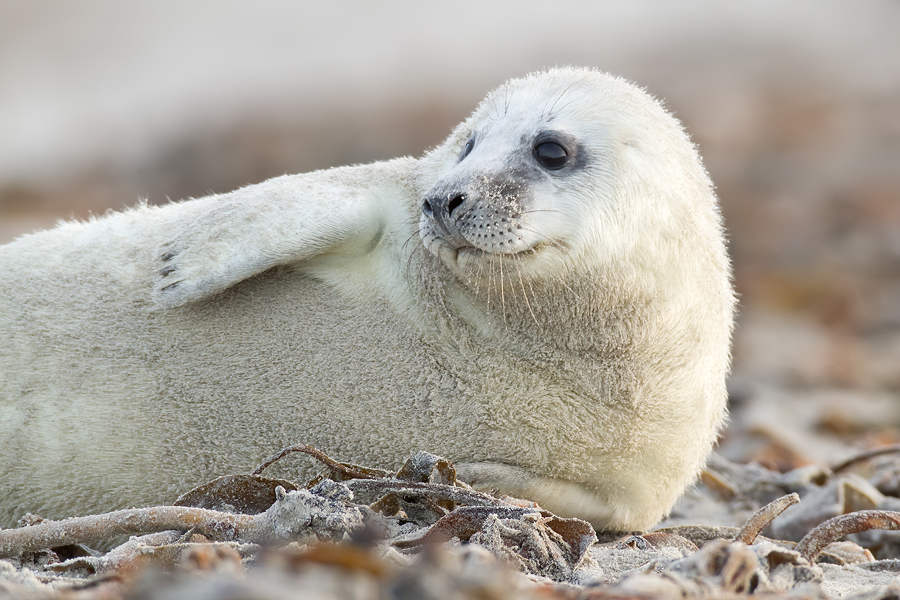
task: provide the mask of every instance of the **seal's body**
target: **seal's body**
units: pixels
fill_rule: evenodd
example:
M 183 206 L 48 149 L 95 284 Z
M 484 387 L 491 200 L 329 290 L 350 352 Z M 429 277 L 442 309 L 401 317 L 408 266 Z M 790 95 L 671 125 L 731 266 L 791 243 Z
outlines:
M 382 466 L 397 465 L 414 451 L 429 450 L 454 460 L 463 480 L 535 500 L 553 512 L 590 519 L 595 526 L 620 530 L 648 528 L 665 514 L 702 465 L 724 416 L 733 297 L 716 199 L 695 150 L 675 119 L 644 93 L 621 80 L 590 70 L 562 69 L 511 81 L 493 93 L 442 145 L 424 157 L 282 177 L 230 193 L 155 208 L 143 206 L 86 223 L 68 223 L 0 247 L 0 517 L 6 527 L 27 510 L 49 518 L 171 501 L 179 493 L 222 474 L 248 471 L 274 451 L 299 441 L 318 446 L 338 459 Z

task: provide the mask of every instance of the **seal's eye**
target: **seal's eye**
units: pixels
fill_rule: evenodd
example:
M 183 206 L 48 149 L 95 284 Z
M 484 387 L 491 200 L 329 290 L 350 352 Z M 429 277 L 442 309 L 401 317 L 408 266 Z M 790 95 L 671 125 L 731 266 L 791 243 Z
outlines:
M 467 142 L 462 151 L 460 156 L 459 161 L 461 161 L 467 157 L 472 150 L 475 142 L 474 137 L 471 137 Z
M 554 142 L 543 142 L 534 147 L 534 154 L 537 160 L 545 167 L 552 170 L 560 169 L 565 165 L 568 159 L 568 155 L 564 147 Z

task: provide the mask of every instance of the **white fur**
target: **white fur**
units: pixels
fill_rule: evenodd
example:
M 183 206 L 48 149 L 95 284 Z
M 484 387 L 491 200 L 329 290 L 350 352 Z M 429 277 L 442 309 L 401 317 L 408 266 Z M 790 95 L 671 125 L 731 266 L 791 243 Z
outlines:
M 165 501 L 220 474 L 249 471 L 265 456 L 291 443 L 308 442 L 340 459 L 381 466 L 397 465 L 413 451 L 426 450 L 447 456 L 477 485 L 534 499 L 550 510 L 591 520 L 598 527 L 626 530 L 648 528 L 662 517 L 700 470 L 725 415 L 725 386 L 734 300 L 716 200 L 699 158 L 677 121 L 644 92 L 623 81 L 591 70 L 559 69 L 511 81 L 492 93 L 443 145 L 423 157 L 281 177 L 234 192 L 155 208 L 146 206 L 26 236 L 0 249 L 0 523 L 7 526 L 27 510 L 50 518 Z M 454 251 L 422 229 L 429 253 L 418 237 L 423 199 L 434 185 L 476 175 L 487 181 L 530 158 L 529 136 L 547 127 L 565 131 L 582 142 L 590 162 L 577 173 L 538 175 L 526 184 L 534 196 L 515 255 Z M 484 132 L 471 156 L 459 162 L 460 150 L 474 131 Z M 297 459 L 288 475 L 302 477 L 315 468 Z

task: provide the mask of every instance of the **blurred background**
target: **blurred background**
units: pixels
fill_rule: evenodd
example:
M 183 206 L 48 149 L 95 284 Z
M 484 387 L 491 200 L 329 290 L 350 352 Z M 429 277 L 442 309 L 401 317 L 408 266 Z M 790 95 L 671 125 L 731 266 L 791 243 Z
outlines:
M 847 2 L 832 0 L 731 2 L 639 0 L 590 2 L 466 1 L 442 4 L 415 2 L 311 2 L 160 0 L 5 0 L 0 3 L 0 243 L 63 218 L 84 218 L 146 199 L 153 203 L 229 190 L 276 175 L 421 153 L 438 144 L 493 86 L 533 70 L 567 64 L 594 66 L 640 83 L 682 119 L 698 144 L 721 198 L 741 300 L 731 384 L 732 424 L 722 439 L 722 454 L 783 469 L 810 461 L 835 460 L 858 448 L 900 440 L 900 1 Z

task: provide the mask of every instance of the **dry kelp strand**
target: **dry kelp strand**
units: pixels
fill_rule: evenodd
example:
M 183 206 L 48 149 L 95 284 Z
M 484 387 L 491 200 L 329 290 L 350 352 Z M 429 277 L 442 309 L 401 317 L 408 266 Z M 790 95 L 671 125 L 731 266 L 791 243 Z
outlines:
M 900 444 L 890 444 L 892 445 L 881 446 L 865 450 L 853 455 L 831 467 L 832 472 L 837 473 L 841 472 L 848 468 L 857 464 L 875 457 L 882 456 L 888 454 L 900 454 Z
M 799 494 L 793 493 L 792 494 L 784 496 L 771 502 L 752 515 L 738 533 L 735 538 L 736 541 L 740 541 L 748 545 L 752 544 L 761 531 L 775 518 L 791 506 L 800 502 Z
M 880 508 L 885 501 L 885 496 L 867 481 L 854 473 L 847 473 L 830 480 L 826 485 L 807 491 L 803 496 L 803 502 L 786 510 L 783 514 L 773 521 L 769 532 L 770 536 L 777 538 L 798 541 L 814 527 L 836 516 L 857 511 Z
M 230 475 L 221 477 L 181 495 L 174 502 L 174 506 L 190 506 L 226 512 L 246 514 L 258 514 L 264 512 L 276 501 L 275 490 L 279 485 L 289 492 L 300 488 L 288 480 L 264 478 L 258 475 Z
M 900 529 L 900 512 L 890 511 L 870 510 L 843 515 L 831 519 L 821 524 L 808 533 L 798 544 L 797 548 L 803 557 L 812 562 L 827 545 L 849 534 L 874 529 L 881 529 L 896 530 Z
M 266 459 L 263 463 L 254 470 L 250 475 L 259 475 L 268 467 L 287 456 L 294 453 L 303 453 L 311 456 L 329 468 L 331 472 L 331 479 L 341 481 L 345 479 L 391 477 L 393 473 L 378 469 L 374 469 L 346 463 L 341 463 L 329 457 L 321 451 L 307 444 L 297 444 L 285 448 Z
M 107 514 L 72 518 L 59 521 L 47 521 L 31 526 L 0 531 L 0 557 L 8 557 L 23 553 L 75 543 L 98 543 L 122 533 L 143 533 L 171 530 L 195 530 L 213 540 L 224 541 L 239 540 L 256 543 L 268 543 L 293 540 L 309 534 L 318 538 L 340 539 L 348 532 L 362 525 L 362 514 L 359 508 L 346 506 L 344 500 L 352 497 L 352 492 L 341 484 L 329 481 L 322 489 L 286 491 L 280 487 L 276 487 L 276 501 L 266 512 L 256 515 L 241 515 L 191 507 L 164 506 L 116 511 Z M 344 489 L 334 491 L 339 486 Z

